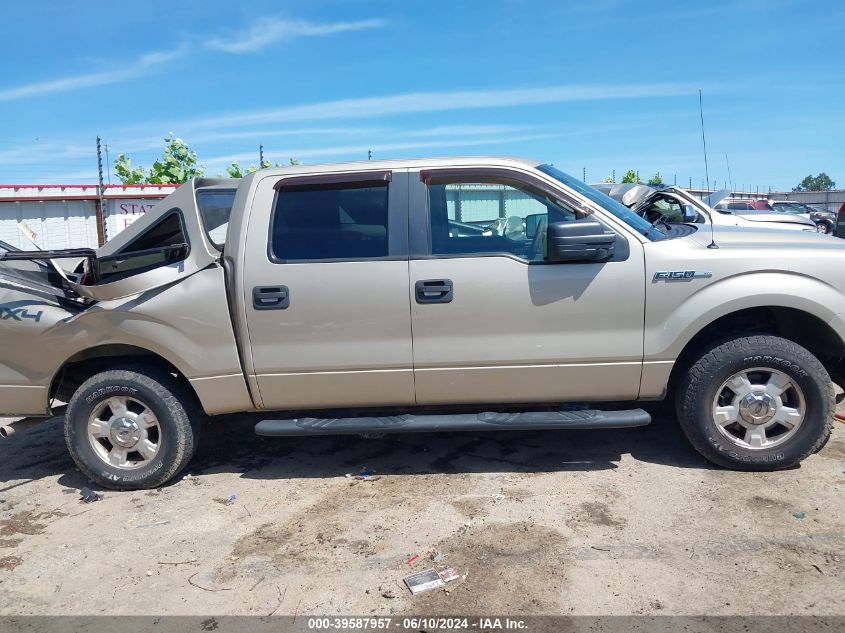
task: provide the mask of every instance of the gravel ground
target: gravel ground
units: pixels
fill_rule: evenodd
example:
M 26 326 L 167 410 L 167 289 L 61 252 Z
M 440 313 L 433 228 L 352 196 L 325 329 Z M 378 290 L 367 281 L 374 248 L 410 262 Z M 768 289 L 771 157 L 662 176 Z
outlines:
M 253 436 L 250 416 L 227 416 L 206 429 L 198 455 L 183 476 L 160 490 L 119 493 L 104 490 L 100 502 L 80 504 L 78 491 L 88 483 L 66 455 L 59 417 L 0 444 L 0 614 L 447 614 L 845 614 L 845 425 L 838 424 L 828 446 L 797 469 L 775 473 L 738 473 L 712 468 L 689 447 L 670 415 L 658 414 L 652 426 L 634 430 L 388 436 L 380 439 L 353 437 L 270 439 Z M 401 581 L 410 572 L 451 566 L 462 576 L 446 588 L 412 596 Z M 344 476 L 364 467 L 377 473 L 365 481 Z

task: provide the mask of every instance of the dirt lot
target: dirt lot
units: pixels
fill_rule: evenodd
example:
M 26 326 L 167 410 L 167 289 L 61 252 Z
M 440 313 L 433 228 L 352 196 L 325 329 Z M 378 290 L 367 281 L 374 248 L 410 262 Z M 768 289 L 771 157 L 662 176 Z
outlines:
M 766 475 L 715 470 L 688 447 L 671 417 L 664 416 L 640 430 L 389 436 L 381 439 L 350 438 L 264 439 L 252 435 L 253 418 L 229 416 L 206 430 L 199 453 L 184 477 L 158 491 L 105 494 L 101 501 L 82 505 L 77 491 L 87 483 L 64 451 L 60 418 L 0 444 L 0 614 L 446 614 L 845 614 L 845 425 L 838 424 L 829 446 L 798 469 Z M 401 582 L 406 573 L 449 565 L 463 576 L 443 590 L 412 596 Z M 344 476 L 365 467 L 377 473 L 365 482 Z M 429 560 L 438 552 L 443 562 Z

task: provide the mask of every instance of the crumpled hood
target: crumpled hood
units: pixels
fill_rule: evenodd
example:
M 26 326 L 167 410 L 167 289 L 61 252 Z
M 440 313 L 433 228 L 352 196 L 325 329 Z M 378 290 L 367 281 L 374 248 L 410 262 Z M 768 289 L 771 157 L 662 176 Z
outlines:
M 744 219 L 749 221 L 762 223 L 771 222 L 798 224 L 814 227 L 815 225 L 810 219 L 802 215 L 773 212 L 775 213 L 744 214 L 740 213 L 736 214 Z

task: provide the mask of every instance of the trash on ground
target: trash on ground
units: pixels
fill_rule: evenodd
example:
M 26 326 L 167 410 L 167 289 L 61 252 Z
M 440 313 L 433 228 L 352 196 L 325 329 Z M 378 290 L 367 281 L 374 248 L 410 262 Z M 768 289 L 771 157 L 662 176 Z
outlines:
M 147 528 L 152 527 L 169 524 L 171 522 L 168 520 L 163 520 L 155 522 L 146 524 L 145 524 L 134 526 L 139 529 L 142 528 Z
M 395 599 L 396 597 L 395 593 L 391 590 L 389 589 L 381 592 L 381 596 L 387 599 Z
M 90 503 L 98 501 L 104 497 L 102 495 L 84 486 L 79 492 L 80 496 L 80 501 L 84 503 Z
M 349 473 L 345 474 L 345 478 L 352 478 L 358 480 L 364 480 L 375 481 L 381 478 L 377 476 L 374 476 L 376 471 L 365 468 L 367 467 L 362 467 L 360 471 L 356 473 Z
M 446 556 L 439 552 L 435 552 L 431 554 L 430 558 L 432 562 L 440 562 L 444 560 Z
M 793 518 L 800 519 L 804 519 L 806 515 L 805 512 L 801 511 L 797 511 L 792 514 Z
M 432 569 L 409 575 L 404 578 L 404 582 L 408 587 L 412 594 L 415 594 L 446 586 L 445 583 L 436 570 Z
M 456 580 L 460 577 L 454 568 L 448 567 L 438 572 L 438 574 L 445 584 L 455 580 Z
M 233 494 L 226 498 L 214 498 L 213 500 L 218 503 L 222 505 L 231 505 L 237 500 L 237 496 Z
M 415 553 L 405 560 L 406 564 L 410 565 L 419 558 L 419 555 Z

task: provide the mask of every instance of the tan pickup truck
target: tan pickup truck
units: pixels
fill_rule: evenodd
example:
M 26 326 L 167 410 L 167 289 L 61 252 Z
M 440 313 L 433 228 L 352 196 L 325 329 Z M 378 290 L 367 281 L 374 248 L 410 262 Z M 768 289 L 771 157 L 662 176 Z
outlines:
M 644 219 L 612 199 L 551 166 L 516 159 L 460 158 L 371 162 L 264 169 L 241 180 L 191 180 L 98 251 L 0 251 L 0 414 L 47 416 L 56 402 L 68 402 L 64 431 L 70 453 L 85 474 L 103 486 L 130 489 L 160 486 L 192 459 L 201 425 L 211 417 L 234 412 L 263 411 L 256 433 L 277 436 L 336 433 L 635 427 L 651 422 L 635 401 L 675 399 L 678 421 L 694 446 L 709 460 L 732 469 L 767 470 L 791 467 L 822 447 L 829 435 L 845 335 L 845 242 L 807 233 Z

